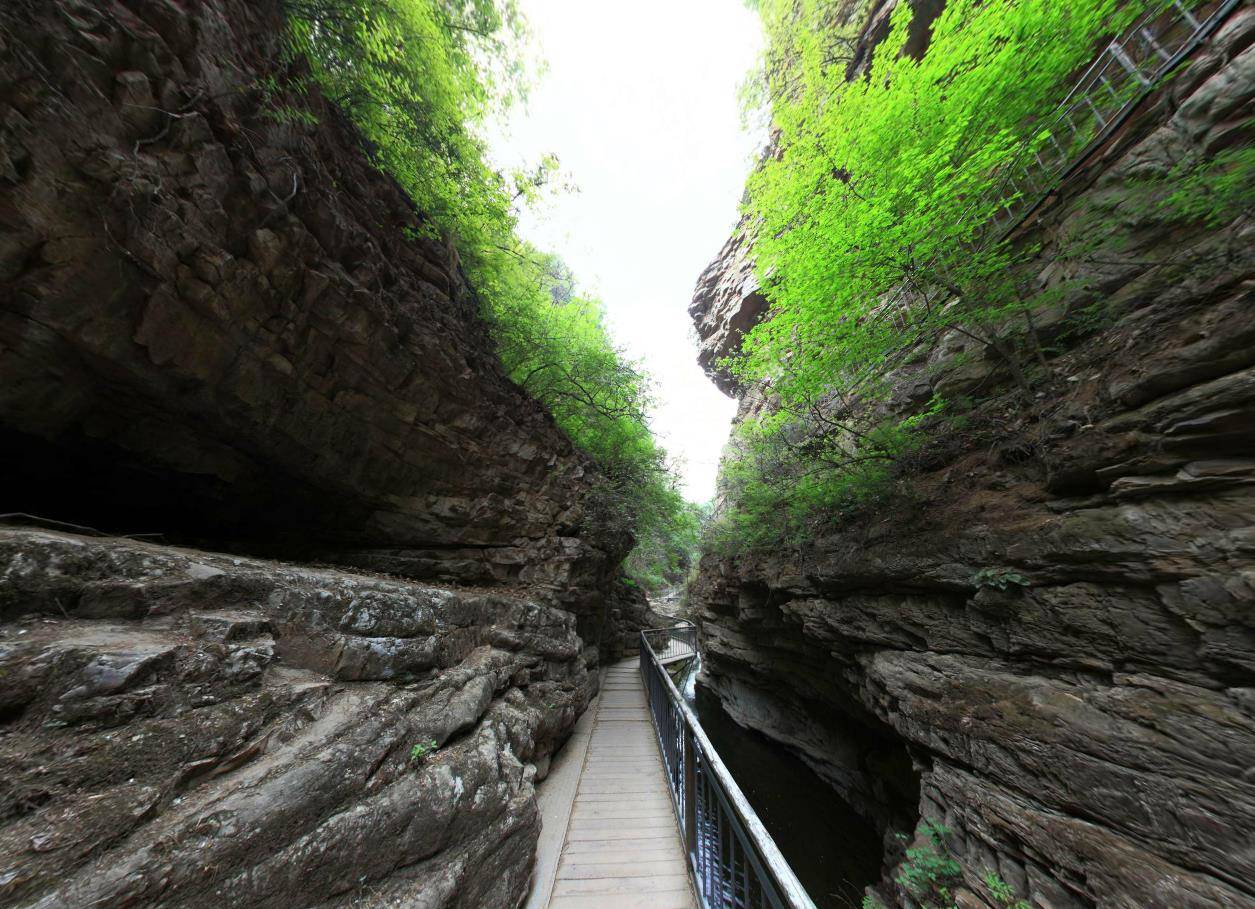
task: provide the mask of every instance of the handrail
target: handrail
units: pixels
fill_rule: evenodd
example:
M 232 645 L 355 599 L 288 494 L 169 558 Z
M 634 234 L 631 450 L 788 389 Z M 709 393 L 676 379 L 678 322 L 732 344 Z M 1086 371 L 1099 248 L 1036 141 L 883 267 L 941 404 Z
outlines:
M 643 630 L 640 635 L 640 668 L 678 822 L 683 836 L 689 869 L 704 909 L 817 909 L 719 756 L 665 668 L 663 659 L 672 660 L 683 649 L 696 656 L 696 627 L 686 621 L 670 628 Z M 671 656 L 660 657 L 655 646 Z
M 1030 221 L 1039 211 L 1060 197 L 1062 187 L 1101 151 L 1147 99 L 1163 85 L 1165 78 L 1203 45 L 1247 0 L 1162 0 L 1154 10 L 1141 16 L 1100 51 L 1058 106 L 1049 114 L 1049 125 L 1038 133 L 1039 142 L 1023 141 L 1017 154 L 1002 168 L 994 183 L 968 205 L 960 217 L 965 220 L 975 211 L 991 211 L 982 229 L 984 238 L 1004 242 Z M 903 283 L 889 304 L 911 305 L 902 301 L 911 284 Z M 944 290 L 934 302 L 934 307 L 952 295 Z
M 640 632 L 644 636 L 648 636 L 650 645 L 656 657 L 664 664 L 674 660 L 696 656 L 696 628 L 692 623 L 685 620 L 679 620 L 676 625 L 658 629 L 645 629 Z
M 1193 11 L 1179 0 L 1164 0 L 1154 11 L 1146 13 L 1105 46 L 1053 112 L 1051 123 L 1042 133 L 1056 152 L 1054 157 L 1045 145 L 1027 163 L 1020 156 L 1009 165 L 998 188 L 1000 211 L 994 218 L 994 228 L 1005 238 L 1034 215 L 1055 193 L 1059 184 L 1067 180 L 1124 125 L 1135 109 L 1161 85 L 1162 79 L 1201 46 L 1239 6 L 1242 0 L 1206 0 Z

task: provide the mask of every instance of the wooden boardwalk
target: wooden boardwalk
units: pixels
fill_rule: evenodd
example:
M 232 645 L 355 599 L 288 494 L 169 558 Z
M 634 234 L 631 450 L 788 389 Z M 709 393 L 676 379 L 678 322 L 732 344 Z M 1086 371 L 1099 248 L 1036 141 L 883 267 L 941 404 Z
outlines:
M 548 904 L 549 909 L 697 909 L 678 829 L 636 659 L 610 667 L 605 677 L 575 793 Z

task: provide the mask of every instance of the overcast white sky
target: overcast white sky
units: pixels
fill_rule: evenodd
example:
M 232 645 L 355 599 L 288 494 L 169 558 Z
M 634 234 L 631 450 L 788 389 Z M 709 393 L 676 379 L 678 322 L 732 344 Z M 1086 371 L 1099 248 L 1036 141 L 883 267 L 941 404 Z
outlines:
M 546 206 L 538 217 L 526 216 L 521 230 L 528 239 L 563 256 L 587 290 L 597 293 L 606 304 L 615 338 L 654 375 L 659 403 L 653 425 L 669 452 L 684 459 L 685 495 L 698 502 L 712 497 L 719 456 L 735 406 L 711 384 L 695 363 L 696 347 L 686 309 L 698 274 L 718 251 L 734 224 L 755 141 L 741 131 L 735 89 L 755 58 L 761 40 L 756 17 L 738 0 L 520 0 L 549 66 L 524 109 L 514 114 L 502 137 L 492 138 L 496 158 L 511 167 L 553 152 L 579 189 Z

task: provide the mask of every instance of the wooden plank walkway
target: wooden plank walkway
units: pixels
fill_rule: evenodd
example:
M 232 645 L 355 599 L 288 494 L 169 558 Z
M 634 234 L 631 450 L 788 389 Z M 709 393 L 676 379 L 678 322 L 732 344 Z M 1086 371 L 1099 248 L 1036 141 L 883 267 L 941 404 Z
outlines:
M 636 659 L 611 666 L 605 676 L 549 902 L 550 909 L 697 909 L 680 837 Z

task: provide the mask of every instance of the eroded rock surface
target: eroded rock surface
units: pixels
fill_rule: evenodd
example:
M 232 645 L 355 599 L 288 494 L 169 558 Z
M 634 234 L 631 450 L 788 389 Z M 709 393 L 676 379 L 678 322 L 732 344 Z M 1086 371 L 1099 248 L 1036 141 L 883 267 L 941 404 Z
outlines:
M 1041 281 L 1074 280 L 1083 288 L 1043 320 L 1042 330 L 1061 351 L 1050 363 L 1056 379 L 1031 405 L 1006 392 L 1007 376 L 991 353 L 952 337 L 896 376 L 894 406 L 905 410 L 937 391 L 974 398 L 967 427 L 936 432 L 928 448 L 904 468 L 904 494 L 830 529 L 800 549 L 705 560 L 693 597 L 703 628 L 705 679 L 734 717 L 790 746 L 886 833 L 886 873 L 877 898 L 888 907 L 916 904 L 893 880 L 904 846 L 891 835 L 930 817 L 952 828 L 945 847 L 962 863 L 959 907 L 1000 906 L 980 878 L 994 870 L 1034 907 L 1148 909 L 1255 907 L 1255 773 L 1255 367 L 1254 232 L 1248 216 L 1213 230 L 1155 218 L 1129 191 L 1139 178 L 1167 171 L 1184 153 L 1249 141 L 1255 15 L 1239 9 L 1206 52 L 1065 188 L 1061 199 L 1025 230 L 1042 243 Z M 1109 242 L 1091 259 L 1066 259 L 1060 238 L 1098 207 L 1112 217 Z M 1097 292 L 1111 321 L 1078 331 L 1074 322 Z M 707 351 L 724 350 L 725 335 L 707 333 Z M 749 393 L 742 412 L 763 404 Z
M 14 0 L 0 8 L 0 466 L 5 507 L 119 532 L 154 531 L 304 557 L 313 554 L 415 577 L 470 583 L 521 583 L 572 596 L 601 584 L 627 541 L 603 538 L 586 502 L 594 472 L 542 408 L 505 377 L 450 246 L 421 236 L 425 222 L 396 184 L 373 169 L 359 138 L 319 96 L 283 92 L 283 24 L 278 0 L 223 0 L 179 4 L 156 0 Z
M 540 406 L 506 378 L 452 245 L 437 239 L 399 187 L 372 167 L 369 147 L 320 95 L 286 90 L 305 73 L 286 60 L 279 0 L 14 0 L 0 4 L 0 491 L 4 520 L 136 534 L 189 544 L 193 549 L 0 526 L 0 903 L 6 906 L 515 907 L 525 891 L 539 826 L 532 785 L 593 695 L 600 647 L 614 653 L 643 614 L 636 603 L 607 600 L 628 540 L 609 531 L 593 505 L 597 473 Z M 479 586 L 442 589 L 394 577 Z M 369 571 L 306 567 L 317 561 Z
M 26 907 L 109 906 L 514 906 L 524 892 L 539 828 L 532 782 L 594 693 L 596 651 L 583 647 L 571 613 L 528 600 L 139 543 L 6 528 L 0 536 L 0 904 Z
M 744 335 L 756 325 L 767 309 L 767 301 L 760 291 L 752 259 L 749 254 L 747 231 L 749 227 L 743 219 L 736 232 L 699 278 L 688 310 L 701 341 L 697 360 L 709 377 L 725 394 L 736 395 L 738 388 L 735 379 L 722 364 L 723 360 L 736 352 Z

